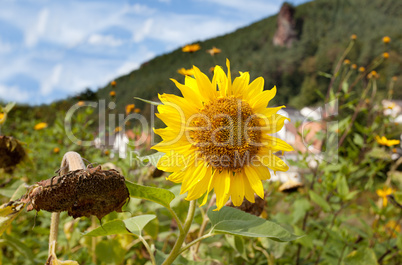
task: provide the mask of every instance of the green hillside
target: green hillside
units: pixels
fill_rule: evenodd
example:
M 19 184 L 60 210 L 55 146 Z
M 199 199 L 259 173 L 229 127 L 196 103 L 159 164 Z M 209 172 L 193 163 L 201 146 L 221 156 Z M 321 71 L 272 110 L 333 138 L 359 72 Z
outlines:
M 57 110 L 66 110 L 78 100 L 110 99 L 109 91 L 116 90 L 117 111 L 122 114 L 126 105 L 134 103 L 147 116 L 150 105 L 132 98 L 157 99 L 157 93 L 181 93 L 169 79 L 173 78 L 183 83 L 184 77 L 176 72 L 180 68 L 190 68 L 193 64 L 199 67 L 203 72 L 208 73 L 210 68 L 217 64 L 223 66 L 226 72 L 225 61 L 227 57 L 231 62 L 232 77 L 238 75 L 238 71 L 249 71 L 252 80 L 261 75 L 265 80 L 265 90 L 277 85 L 278 92 L 272 103 L 300 108 L 307 105 L 316 104 L 322 100 L 320 94 L 325 94 L 329 83 L 329 78 L 321 76 L 321 72 L 331 72 L 333 65 L 341 56 L 350 41 L 350 35 L 357 34 L 357 40 L 347 57 L 354 65 L 366 67 L 376 57 L 387 51 L 391 56 L 377 68 L 380 75 L 378 82 L 379 95 L 383 96 L 391 76 L 399 76 L 395 86 L 394 98 L 402 98 L 402 78 L 401 74 L 402 64 L 402 2 L 391 0 L 317 0 L 295 7 L 295 18 L 299 39 L 291 48 L 276 47 L 271 43 L 276 30 L 277 16 L 272 16 L 226 35 L 198 42 L 203 49 L 191 54 L 182 52 L 180 48 L 170 53 L 159 56 L 143 64 L 139 69 L 120 77 L 116 77 L 117 87 L 113 88 L 109 85 L 94 92 L 88 90 L 75 97 L 41 106 L 16 106 L 11 116 L 40 119 L 52 123 L 56 117 Z M 205 52 L 214 46 L 223 51 L 214 57 Z M 386 46 L 382 41 L 383 36 L 388 36 L 393 40 Z
M 350 36 L 355 33 L 358 37 L 356 43 L 347 58 L 359 66 L 366 66 L 374 57 L 383 53 L 386 48 L 381 40 L 383 36 L 389 36 L 392 40 L 387 49 L 391 56 L 380 68 L 379 91 L 384 90 L 387 81 L 392 76 L 401 75 L 402 56 L 396 52 L 402 50 L 402 35 L 400 29 L 402 25 L 402 2 L 390 0 L 317 0 L 296 7 L 295 18 L 299 32 L 299 41 L 291 48 L 275 47 L 271 42 L 276 29 L 276 16 L 269 17 L 229 34 L 200 42 L 202 49 L 192 54 L 184 53 L 179 49 L 167 54 L 155 58 L 129 74 L 117 78 L 116 97 L 120 111 L 127 104 L 133 103 L 133 97 L 152 99 L 156 97 L 158 93 L 180 93 L 168 78 L 174 78 L 181 82 L 185 78 L 176 72 L 180 67 L 190 68 L 192 64 L 196 65 L 204 72 L 208 73 L 208 69 L 215 64 L 225 66 L 225 59 L 229 57 L 232 67 L 232 74 L 236 75 L 240 71 L 249 71 L 252 79 L 262 75 L 265 80 L 266 90 L 275 85 L 279 88 L 274 104 L 286 104 L 299 107 L 315 103 L 321 99 L 315 90 L 320 90 L 324 95 L 330 80 L 319 75 L 317 71 L 330 72 L 333 64 L 341 55 L 350 40 Z M 110 85 L 100 89 L 97 93 L 100 98 L 107 98 L 112 88 Z M 222 49 L 222 53 L 212 57 L 204 51 L 214 46 Z M 402 97 L 402 91 L 397 89 L 395 98 Z M 143 109 L 145 103 L 135 101 L 136 105 Z M 380 75 L 384 72 L 391 76 Z

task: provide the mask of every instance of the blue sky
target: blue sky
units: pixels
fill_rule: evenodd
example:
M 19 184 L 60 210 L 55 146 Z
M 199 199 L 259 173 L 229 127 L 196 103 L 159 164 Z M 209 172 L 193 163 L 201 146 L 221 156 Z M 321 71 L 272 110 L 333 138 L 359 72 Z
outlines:
M 96 89 L 105 85 L 116 77 L 136 69 L 144 62 L 157 56 L 171 51 L 186 44 L 226 34 L 278 12 L 283 0 L 159 0 L 99 1 L 92 0 L 82 1 L 75 0 L 67 1 L 35 0 L 28 1 L 16 0 L 0 0 L 0 99 L 4 101 L 15 101 L 21 103 L 38 104 L 47 103 L 76 94 L 87 88 Z M 308 0 L 294 0 L 289 2 L 297 5 Z

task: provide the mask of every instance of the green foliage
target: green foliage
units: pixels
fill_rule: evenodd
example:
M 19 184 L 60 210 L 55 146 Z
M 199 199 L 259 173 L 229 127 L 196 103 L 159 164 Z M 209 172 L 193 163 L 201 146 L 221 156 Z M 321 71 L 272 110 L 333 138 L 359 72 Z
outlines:
M 218 211 L 214 211 L 211 207 L 208 212 L 208 216 L 211 222 L 212 228 L 212 232 L 251 237 L 266 237 L 276 241 L 284 242 L 294 240 L 298 238 L 298 236 L 293 235 L 288 231 L 279 225 L 274 223 L 244 212 L 230 207 L 225 207 Z

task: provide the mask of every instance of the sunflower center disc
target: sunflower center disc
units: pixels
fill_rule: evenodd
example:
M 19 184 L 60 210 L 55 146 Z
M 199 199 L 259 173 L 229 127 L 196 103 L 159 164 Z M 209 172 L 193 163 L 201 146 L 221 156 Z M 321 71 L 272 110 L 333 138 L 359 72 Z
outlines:
M 204 159 L 209 162 L 211 166 L 219 170 L 228 169 L 234 171 L 238 171 L 246 165 L 250 164 L 255 156 L 258 152 L 261 141 L 261 132 L 259 120 L 248 103 L 233 97 L 226 97 L 222 98 L 218 98 L 205 105 L 203 109 L 197 115 L 192 118 L 191 124 L 190 137 Z

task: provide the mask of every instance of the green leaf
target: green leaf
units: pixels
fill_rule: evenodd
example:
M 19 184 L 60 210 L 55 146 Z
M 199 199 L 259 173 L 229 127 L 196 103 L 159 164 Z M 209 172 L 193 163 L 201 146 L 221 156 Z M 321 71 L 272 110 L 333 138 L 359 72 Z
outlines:
M 333 78 L 332 77 L 332 74 L 327 73 L 320 71 L 318 71 L 318 75 L 325 77 L 329 79 Z
M 157 102 L 156 102 L 140 98 L 136 97 L 133 98 L 150 104 L 154 105 L 158 106 L 156 105 L 160 105 L 163 103 Z
M 292 214 L 292 223 L 295 224 L 303 218 L 308 210 L 310 209 L 311 205 L 311 204 L 307 199 L 303 198 L 298 200 L 297 200 L 294 202 Z
M 350 253 L 344 260 L 344 264 L 347 265 L 377 265 L 377 259 L 375 254 L 373 250 L 369 248 L 360 248 L 362 249 L 355 250 Z
M 354 136 L 353 141 L 356 145 L 361 147 L 362 145 L 363 147 L 364 141 L 363 137 L 359 134 L 355 133 Z
M 208 211 L 208 216 L 212 225 L 212 232 L 235 235 L 253 237 L 266 237 L 278 241 L 289 241 L 294 240 L 300 237 L 293 234 L 279 225 L 275 223 L 266 220 L 231 207 L 224 207 L 218 211 L 213 211 L 211 207 Z
M 131 197 L 133 197 L 147 200 L 155 202 L 167 208 L 170 208 L 170 203 L 175 197 L 175 195 L 171 192 L 167 190 L 160 188 L 145 186 L 140 185 L 127 181 L 126 180 L 126 185 L 129 191 Z
M 14 107 L 16 103 L 15 102 L 11 102 L 7 104 L 3 109 L 4 112 L 6 113 L 10 112 L 13 107 Z
M 311 200 L 317 204 L 326 212 L 330 212 L 331 210 L 331 208 L 329 204 L 320 196 L 316 193 L 314 191 L 310 190 L 309 193 Z
M 119 241 L 116 239 L 112 239 L 110 240 L 100 241 L 96 246 L 95 252 L 98 259 L 104 263 L 109 264 L 122 264 L 124 260 L 126 251 L 121 245 Z
M 34 261 L 34 255 L 31 249 L 26 245 L 18 239 L 15 237 L 8 236 L 7 234 L 4 234 L 3 237 L 5 240 L 5 244 L 11 247 L 22 254 L 24 256 L 27 258 L 27 264 L 35 264 Z
M 156 215 L 140 215 L 142 216 L 138 216 L 134 217 L 124 220 L 125 225 L 128 230 L 133 234 L 137 235 L 137 236 L 141 235 L 141 232 L 146 225 L 152 220 L 156 218 Z
M 83 234 L 83 236 L 103 236 L 119 234 L 131 234 L 126 228 L 125 223 L 121 220 L 114 220 L 109 222 L 102 225 L 102 226 Z
M 347 93 L 349 86 L 347 81 L 343 81 L 345 82 L 342 82 L 342 91 L 345 93 Z
M 165 153 L 160 152 L 156 152 L 156 153 L 149 155 L 141 157 L 138 157 L 139 160 L 144 163 L 150 163 L 154 166 L 157 167 L 158 162 L 161 157 L 165 155 Z
M 3 234 L 6 229 L 10 226 L 12 222 L 19 214 L 23 209 L 25 207 L 25 203 L 19 202 L 20 201 L 15 201 L 10 205 L 7 203 L 0 206 L 0 236 Z
M 226 233 L 225 237 L 227 241 L 232 248 L 238 252 L 243 259 L 248 260 L 246 253 L 245 245 L 244 242 L 244 238 L 239 236 L 235 236 L 227 234 Z
M 341 198 L 345 199 L 349 193 L 349 189 L 348 184 L 344 175 L 342 175 L 338 177 L 337 186 L 338 193 L 340 194 Z
M 157 217 L 154 215 L 142 215 L 123 220 L 114 220 L 107 223 L 83 235 L 86 236 L 103 236 L 119 234 L 133 234 L 139 236 L 142 230 L 147 223 Z

